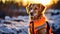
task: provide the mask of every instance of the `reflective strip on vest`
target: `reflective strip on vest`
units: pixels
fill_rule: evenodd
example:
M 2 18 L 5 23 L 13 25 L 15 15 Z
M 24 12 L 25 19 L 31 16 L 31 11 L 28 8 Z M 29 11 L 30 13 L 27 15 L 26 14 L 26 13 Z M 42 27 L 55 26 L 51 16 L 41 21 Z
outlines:
M 34 28 L 36 29 L 41 29 L 45 27 L 46 26 L 48 25 L 46 23 L 41 26 L 38 26 Z
M 45 27 L 46 25 L 47 27 L 47 23 L 43 24 L 42 26 L 38 26 L 34 28 L 36 29 L 40 29 Z M 31 26 L 28 27 L 31 28 Z

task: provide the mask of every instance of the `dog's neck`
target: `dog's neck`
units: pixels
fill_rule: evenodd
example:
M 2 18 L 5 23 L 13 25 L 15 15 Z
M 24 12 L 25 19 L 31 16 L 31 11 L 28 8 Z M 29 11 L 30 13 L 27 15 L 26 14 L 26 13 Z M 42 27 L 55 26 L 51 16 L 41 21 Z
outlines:
M 43 15 L 39 15 L 39 17 L 38 15 L 36 19 L 35 17 L 33 18 L 32 16 L 31 20 L 35 20 L 42 19 L 40 18 L 44 16 Z
M 38 19 L 31 19 L 30 22 L 33 21 L 40 20 L 45 16 L 41 15 Z

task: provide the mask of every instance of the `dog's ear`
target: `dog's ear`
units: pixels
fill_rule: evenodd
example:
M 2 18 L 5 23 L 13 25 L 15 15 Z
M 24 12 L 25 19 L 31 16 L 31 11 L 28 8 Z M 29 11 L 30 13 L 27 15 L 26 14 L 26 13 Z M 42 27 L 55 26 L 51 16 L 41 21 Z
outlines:
M 39 8 L 39 14 L 41 11 L 42 15 L 45 13 L 46 7 L 44 5 L 40 4 L 39 6 L 40 10 Z
M 26 11 L 28 15 L 29 13 L 29 12 L 28 8 L 30 4 L 30 3 L 26 6 Z
M 27 5 L 26 10 L 27 14 L 29 14 L 28 10 L 28 6 Z
M 43 11 L 45 9 L 45 5 L 44 7 L 41 3 L 39 6 L 40 6 L 40 11 Z

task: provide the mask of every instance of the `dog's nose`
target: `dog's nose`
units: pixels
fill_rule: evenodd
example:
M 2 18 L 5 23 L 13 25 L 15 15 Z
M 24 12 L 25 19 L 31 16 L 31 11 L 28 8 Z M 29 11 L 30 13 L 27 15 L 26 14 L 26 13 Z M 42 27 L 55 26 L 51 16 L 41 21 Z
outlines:
M 33 12 L 31 12 L 30 15 L 33 16 Z

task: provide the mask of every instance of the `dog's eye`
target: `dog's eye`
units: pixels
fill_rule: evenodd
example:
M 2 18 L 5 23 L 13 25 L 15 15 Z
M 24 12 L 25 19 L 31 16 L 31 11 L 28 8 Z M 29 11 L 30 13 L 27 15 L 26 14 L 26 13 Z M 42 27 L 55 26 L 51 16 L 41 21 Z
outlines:
M 34 10 L 37 10 L 39 8 L 34 8 Z
M 29 11 L 33 9 L 31 8 L 29 8 Z

